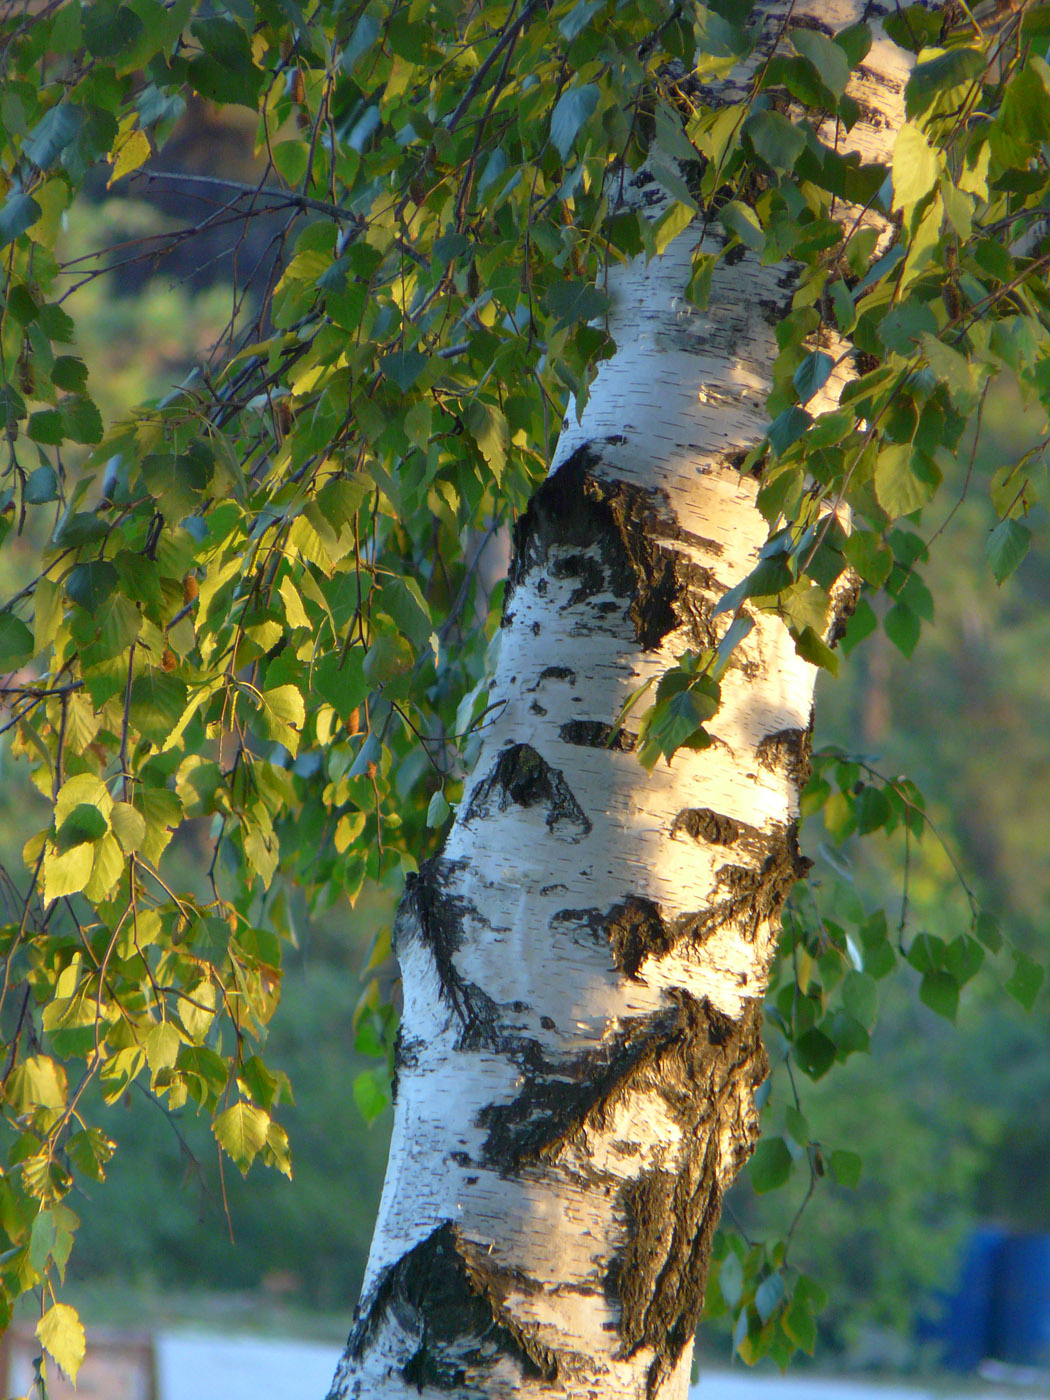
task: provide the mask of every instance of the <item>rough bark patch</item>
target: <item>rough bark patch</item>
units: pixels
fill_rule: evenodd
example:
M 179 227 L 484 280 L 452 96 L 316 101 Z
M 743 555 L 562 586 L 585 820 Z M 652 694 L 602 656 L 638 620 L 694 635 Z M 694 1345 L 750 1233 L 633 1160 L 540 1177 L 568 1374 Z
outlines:
M 628 976 L 635 976 L 647 957 L 669 952 L 675 941 L 673 929 L 666 924 L 656 903 L 645 898 L 632 895 L 611 909 L 604 922 L 604 930 L 610 942 L 616 967 Z
M 550 832 L 576 843 L 590 834 L 592 824 L 576 800 L 561 771 L 553 767 L 529 744 L 513 744 L 503 749 L 489 773 L 473 790 L 465 816 L 467 821 L 484 817 L 493 810 L 504 811 L 512 804 L 527 808 L 539 806 L 545 807 L 545 822 Z
M 695 840 L 701 840 L 709 845 L 732 846 L 743 835 L 759 836 L 757 829 L 707 808 L 688 808 L 679 812 L 673 821 L 671 833 L 672 838 L 682 831 Z
M 509 1104 L 492 1106 L 482 1111 L 479 1124 L 489 1129 L 483 1148 L 486 1162 L 502 1171 L 516 1171 L 525 1163 L 551 1159 L 592 1120 L 603 1122 L 605 1113 L 628 1091 L 641 1067 L 652 1060 L 678 1032 L 679 1011 L 676 1005 L 633 1021 L 595 1051 L 554 1061 L 534 1062 L 522 1092 Z
M 615 729 L 609 724 L 595 720 L 573 720 L 562 725 L 559 731 L 560 738 L 565 742 L 574 745 L 599 748 L 606 748 L 621 752 L 632 752 L 636 746 L 638 737 L 621 728 Z
M 656 1354 L 648 1373 L 647 1394 L 655 1395 L 691 1339 L 702 1310 L 712 1237 L 721 1211 L 723 1184 L 731 1180 L 752 1151 L 758 1133 L 753 1091 L 768 1073 L 768 1061 L 760 1039 L 761 1013 L 759 1003 L 750 1003 L 739 1021 L 732 1021 L 707 1004 L 685 996 L 681 1006 L 679 1033 L 654 1065 L 665 1095 L 676 1104 L 677 1116 L 694 1148 L 675 1173 L 652 1169 L 624 1187 L 620 1201 L 629 1237 L 610 1274 L 608 1286 L 620 1300 L 622 1349 L 627 1356 L 648 1345 Z M 731 1161 L 721 1160 L 719 1141 L 732 1143 Z
M 788 728 L 766 735 L 758 744 L 756 754 L 759 764 L 772 771 L 785 770 L 799 790 L 808 780 L 811 772 L 812 720 L 808 728 Z
M 405 1381 L 422 1391 L 425 1386 L 450 1392 L 462 1390 L 471 1373 L 487 1369 L 494 1357 L 514 1359 L 525 1376 L 551 1381 L 557 1377 L 557 1357 L 514 1323 L 505 1309 L 506 1285 L 496 1271 L 485 1267 L 484 1257 L 464 1240 L 451 1222 L 446 1222 L 387 1269 L 358 1319 L 348 1341 L 348 1356 L 358 1361 L 387 1318 L 394 1324 L 404 1344 L 404 1358 L 399 1368 Z
M 515 589 L 533 569 L 549 567 L 552 574 L 579 579 L 571 599 L 576 605 L 601 592 L 623 600 L 637 640 L 644 650 L 653 649 L 686 619 L 680 615 L 679 602 L 691 584 L 711 581 L 708 575 L 654 542 L 654 531 L 673 539 L 678 537 L 679 527 L 660 506 L 660 498 L 627 482 L 602 480 L 592 471 L 600 459 L 592 449 L 583 445 L 539 487 L 515 526 L 515 548 L 505 600 L 504 621 L 509 621 Z

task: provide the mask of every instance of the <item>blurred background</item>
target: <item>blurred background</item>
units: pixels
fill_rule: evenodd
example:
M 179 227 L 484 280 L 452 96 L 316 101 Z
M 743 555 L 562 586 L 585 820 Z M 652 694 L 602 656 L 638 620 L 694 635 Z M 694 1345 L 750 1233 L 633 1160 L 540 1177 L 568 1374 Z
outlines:
M 82 1220 L 69 1270 L 69 1293 L 89 1325 L 143 1329 L 194 1326 L 341 1342 L 356 1300 L 382 1180 L 391 1115 L 370 1100 L 367 1076 L 378 1064 L 356 1048 L 353 1020 L 363 960 L 392 911 L 386 896 L 365 891 L 356 905 L 313 914 L 291 907 L 299 946 L 286 955 L 283 999 L 270 1036 L 268 1062 L 291 1077 L 296 1104 L 281 1115 L 292 1141 L 294 1184 L 262 1169 L 222 1176 L 208 1126 L 191 1112 L 168 1113 L 142 1094 L 93 1115 L 120 1144 L 107 1181 L 72 1203 Z M 907 966 L 883 983 L 873 1049 L 799 1091 L 815 1136 L 861 1154 L 864 1174 L 853 1191 L 821 1178 L 792 1244 L 794 1262 L 828 1291 L 815 1360 L 820 1369 L 909 1371 L 941 1364 L 944 1347 L 916 1319 L 937 1314 L 939 1292 L 950 1292 L 975 1239 L 1050 1231 L 1050 1019 L 1045 992 L 1027 1014 L 1006 995 L 998 975 L 980 975 L 964 989 L 955 1027 L 919 1003 L 915 973 Z M 1001 590 L 984 562 L 984 542 L 994 521 L 984 488 L 964 493 L 967 461 L 945 500 L 960 501 L 924 572 L 938 607 L 910 660 L 879 629 L 856 648 L 838 681 L 825 680 L 818 700 L 816 741 L 863 753 L 886 775 L 906 774 L 921 787 L 936 827 L 980 900 L 1021 948 L 1044 958 L 1050 917 L 1050 548 L 1044 518 L 1031 522 L 1038 545 Z M 72 268 L 70 304 L 102 414 L 111 420 L 184 378 L 222 337 L 249 270 L 266 267 L 273 231 L 266 218 L 210 220 L 220 202 L 204 177 L 253 180 L 252 132 L 199 101 L 189 107 L 162 161 L 178 180 L 140 177 L 86 201 L 68 214 L 64 255 L 112 250 Z M 904 877 L 903 838 L 851 841 L 833 849 L 820 829 L 807 829 L 804 840 L 823 907 L 858 896 L 899 916 Z M 946 851 L 927 838 L 909 851 L 908 896 L 911 926 L 950 938 L 969 925 L 969 908 Z M 1003 392 L 990 396 L 972 472 L 978 480 L 1024 449 L 1033 432 L 1020 405 Z M 18 874 L 29 806 L 45 807 L 20 764 L 0 751 L 0 864 Z M 808 1190 L 801 1177 L 796 1188 L 758 1198 L 745 1180 L 733 1193 L 727 1218 L 754 1239 L 784 1228 Z M 19 585 L 35 543 L 12 538 L 0 565 L 5 592 Z M 702 1336 L 703 1359 L 728 1366 L 732 1348 L 727 1325 L 716 1319 Z M 183 839 L 177 855 L 189 875 L 204 859 L 204 834 Z M 783 1111 L 782 1071 L 775 1070 L 766 1113 Z M 199 238 L 166 235 L 211 220 Z

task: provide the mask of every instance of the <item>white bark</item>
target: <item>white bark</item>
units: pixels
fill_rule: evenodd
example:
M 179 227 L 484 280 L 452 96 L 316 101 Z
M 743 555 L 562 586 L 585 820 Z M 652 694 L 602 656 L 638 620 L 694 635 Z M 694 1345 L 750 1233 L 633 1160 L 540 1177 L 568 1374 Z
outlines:
M 759 1037 L 760 1007 L 787 890 L 803 869 L 795 841 L 797 800 L 808 748 L 814 675 L 778 618 L 760 613 L 725 677 L 710 750 L 680 752 L 648 778 L 632 751 L 606 741 L 620 707 L 641 682 L 718 637 L 712 607 L 753 565 L 769 531 L 736 464 L 764 433 L 776 321 L 790 305 L 794 272 L 744 256 L 718 266 L 708 310 L 696 312 L 681 298 L 690 270 L 690 240 L 679 238 L 662 258 L 609 271 L 616 356 L 601 368 L 581 423 L 567 421 L 549 476 L 520 525 L 492 701 L 500 703 L 445 849 L 406 894 L 396 927 L 405 998 L 395 1122 L 388 1172 L 355 1331 L 330 1395 L 365 1400 L 426 1396 L 681 1400 L 687 1389 L 691 1344 L 722 1194 L 749 1155 L 758 1131 L 752 1093 L 767 1069 Z M 883 43 L 870 54 L 861 80 L 871 111 L 850 138 L 866 157 L 886 157 L 900 113 L 902 56 Z M 816 1 L 793 11 L 839 28 L 860 16 L 860 0 Z

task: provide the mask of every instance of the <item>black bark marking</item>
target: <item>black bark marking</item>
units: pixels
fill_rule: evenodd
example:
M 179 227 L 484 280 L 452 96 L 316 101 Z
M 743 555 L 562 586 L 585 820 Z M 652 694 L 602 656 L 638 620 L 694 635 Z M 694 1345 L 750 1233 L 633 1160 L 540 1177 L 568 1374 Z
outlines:
M 808 780 L 811 770 L 810 758 L 812 745 L 813 724 L 812 719 L 808 728 L 788 728 L 766 735 L 759 743 L 756 750 L 756 756 L 760 765 L 772 771 L 785 770 L 797 789 L 801 789 Z
M 474 789 L 464 818 L 468 821 L 483 817 L 493 810 L 504 811 L 512 804 L 523 807 L 543 806 L 546 810 L 545 820 L 552 834 L 576 843 L 588 836 L 593 826 L 576 800 L 561 771 L 553 767 L 529 744 L 514 744 L 503 749 L 490 772 Z
M 597 1050 L 536 1065 L 520 1094 L 508 1104 L 490 1106 L 482 1111 L 478 1125 L 489 1128 L 483 1148 L 486 1161 L 500 1171 L 515 1172 L 525 1163 L 551 1159 L 568 1142 L 575 1138 L 592 1119 L 603 1120 L 605 1111 L 627 1092 L 634 1073 L 674 1036 L 680 1018 L 676 1005 L 651 1015 L 634 1019 Z
M 647 1376 L 647 1395 L 654 1396 L 674 1368 L 695 1331 L 702 1309 L 712 1240 L 722 1207 L 722 1184 L 743 1167 L 758 1135 L 753 1093 L 768 1073 L 768 1061 L 761 1040 L 761 1006 L 750 1002 L 737 1023 L 703 1002 L 683 997 L 677 1037 L 665 1049 L 656 1065 L 665 1097 L 673 1096 L 677 1120 L 697 1147 L 675 1174 L 654 1168 L 624 1187 L 620 1200 L 629 1240 L 610 1273 L 606 1286 L 620 1300 L 622 1350 L 627 1357 L 646 1345 L 656 1352 Z M 734 1155 L 731 1163 L 720 1160 L 719 1126 L 731 1121 Z
M 706 808 L 688 808 L 679 812 L 673 821 L 671 833 L 672 838 L 682 831 L 695 840 L 701 840 L 708 844 L 723 846 L 733 845 L 743 834 L 760 835 L 755 828 Z
M 564 680 L 575 686 L 576 681 L 576 673 L 569 667 L 556 665 L 547 667 L 539 674 L 539 682 L 550 679 Z
M 515 590 L 531 570 L 544 567 L 556 576 L 579 579 L 571 599 L 575 606 L 604 591 L 622 600 L 639 644 L 648 651 L 681 623 L 675 606 L 685 586 L 678 572 L 686 564 L 653 540 L 654 528 L 674 539 L 678 526 L 657 508 L 659 497 L 628 483 L 599 479 L 592 470 L 600 459 L 592 449 L 584 445 L 539 487 L 514 527 L 515 547 L 504 603 L 504 622 Z
M 609 911 L 603 926 L 611 947 L 616 968 L 630 977 L 635 977 L 647 957 L 654 955 L 659 956 L 669 951 L 675 942 L 674 932 L 662 918 L 658 905 L 648 899 L 632 895 Z
M 526 1377 L 552 1382 L 558 1375 L 558 1357 L 512 1320 L 505 1304 L 510 1291 L 529 1284 L 517 1276 L 510 1277 L 487 1263 L 486 1256 L 463 1238 L 453 1224 L 446 1221 L 385 1271 L 366 1305 L 361 1304 L 347 1348 L 351 1360 L 360 1360 L 387 1316 L 404 1336 L 404 1358 L 400 1364 L 402 1378 L 422 1391 L 425 1385 L 446 1392 L 457 1391 L 467 1383 L 470 1374 L 488 1370 L 494 1360 L 511 1358 Z
M 638 737 L 621 728 L 614 730 L 612 726 L 601 721 L 593 720 L 574 720 L 561 725 L 559 732 L 561 739 L 568 744 L 598 748 L 607 748 L 621 752 L 630 752 L 634 750 Z

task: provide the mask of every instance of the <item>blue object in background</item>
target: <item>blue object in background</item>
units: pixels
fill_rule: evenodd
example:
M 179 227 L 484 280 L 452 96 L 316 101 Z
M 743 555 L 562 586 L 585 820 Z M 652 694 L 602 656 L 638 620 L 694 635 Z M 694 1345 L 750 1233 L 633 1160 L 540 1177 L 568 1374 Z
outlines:
M 980 1226 L 970 1236 L 961 1263 L 955 1289 L 949 1294 L 939 1294 L 939 1315 L 936 1320 L 926 1318 L 919 1323 L 919 1340 L 940 1342 L 940 1361 L 946 1369 L 961 1372 L 975 1371 L 983 1359 L 997 1354 L 996 1325 L 1002 1309 L 998 1295 L 1001 1251 L 1009 1240 L 1008 1231 L 995 1226 Z
M 1002 1244 L 998 1255 L 996 1284 L 992 1326 L 992 1356 L 1014 1365 L 1040 1367 L 1050 1365 L 1050 1234 L 1009 1236 Z

